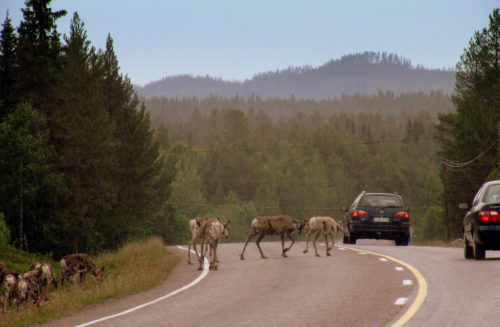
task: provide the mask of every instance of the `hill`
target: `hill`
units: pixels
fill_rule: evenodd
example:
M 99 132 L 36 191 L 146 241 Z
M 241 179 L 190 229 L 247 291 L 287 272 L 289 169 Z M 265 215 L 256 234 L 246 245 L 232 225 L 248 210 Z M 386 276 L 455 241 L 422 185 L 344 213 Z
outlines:
M 166 77 L 159 81 L 152 82 L 142 87 L 136 87 L 137 92 L 147 98 L 156 97 L 180 98 L 187 97 L 205 98 L 212 96 L 228 98 L 236 95 L 246 98 L 253 95 L 264 98 L 276 97 L 281 98 L 287 98 L 291 96 L 301 99 L 322 99 L 335 98 L 344 95 L 362 94 L 369 95 L 376 94 L 380 91 L 393 91 L 395 95 L 412 92 L 422 92 L 427 93 L 432 90 L 440 90 L 447 94 L 451 94 L 453 90 L 455 81 L 455 72 L 451 70 L 445 70 L 427 69 L 421 66 L 413 67 L 410 61 L 393 54 L 368 52 L 344 56 L 340 59 L 330 61 L 318 67 L 306 66 L 289 68 L 272 72 L 259 73 L 251 79 L 243 81 L 226 81 L 219 78 L 184 75 Z

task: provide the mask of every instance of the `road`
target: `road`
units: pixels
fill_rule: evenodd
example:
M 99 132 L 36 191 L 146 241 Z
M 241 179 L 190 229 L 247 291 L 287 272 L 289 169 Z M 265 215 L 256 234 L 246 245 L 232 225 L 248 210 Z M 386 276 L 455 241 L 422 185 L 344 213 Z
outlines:
M 407 312 L 412 309 L 416 312 L 404 326 L 498 326 L 500 294 L 497 290 L 500 280 L 500 253 L 488 252 L 486 261 L 467 261 L 463 258 L 462 249 L 434 247 L 397 247 L 387 242 L 374 242 L 360 240 L 358 245 L 350 245 L 348 249 L 335 248 L 329 258 L 324 255 L 324 247 L 319 247 L 321 257 L 316 258 L 311 247 L 308 254 L 301 253 L 305 246 L 303 242 L 296 243 L 286 259 L 280 256 L 280 244 L 276 242 L 262 242 L 262 247 L 269 259 L 261 260 L 254 244 L 249 244 L 244 262 L 238 258 L 243 244 L 219 244 L 219 255 L 221 262 L 218 271 L 212 271 L 196 285 L 173 296 L 127 314 L 97 323 L 91 326 L 348 326 L 390 326 L 401 321 Z M 200 274 L 195 265 L 188 265 L 183 259 L 163 285 L 150 291 L 91 307 L 78 314 L 46 324 L 46 326 L 73 326 L 114 314 L 161 297 L 195 280 Z M 423 305 L 415 308 L 414 303 L 419 291 L 418 279 L 407 267 L 415 267 L 424 277 L 428 287 Z M 170 246 L 171 251 L 185 257 L 186 251 Z M 392 257 L 410 265 L 406 266 L 391 260 Z

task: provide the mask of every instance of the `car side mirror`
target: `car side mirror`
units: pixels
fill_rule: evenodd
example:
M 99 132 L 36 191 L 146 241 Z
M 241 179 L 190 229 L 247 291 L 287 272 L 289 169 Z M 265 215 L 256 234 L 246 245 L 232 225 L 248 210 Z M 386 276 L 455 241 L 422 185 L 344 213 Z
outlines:
M 463 210 L 465 210 L 469 209 L 469 207 L 468 203 L 461 203 L 458 205 L 458 209 L 459 208 Z

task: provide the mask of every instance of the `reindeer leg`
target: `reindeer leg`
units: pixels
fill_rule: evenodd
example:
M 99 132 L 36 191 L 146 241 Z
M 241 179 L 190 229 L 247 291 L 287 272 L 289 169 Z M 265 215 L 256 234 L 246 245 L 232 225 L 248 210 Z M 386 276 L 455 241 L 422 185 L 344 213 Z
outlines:
M 284 233 L 281 233 L 280 237 L 281 239 L 282 251 L 282 255 L 283 257 L 287 257 L 286 252 L 287 251 L 289 250 L 287 248 L 285 251 L 284 244 L 284 235 L 285 237 Z
M 261 240 L 263 239 L 265 235 L 264 234 L 260 234 L 256 241 L 256 244 L 261 255 L 262 260 L 263 259 L 267 259 L 267 257 L 266 257 L 261 249 L 260 244 Z
M 307 253 L 308 251 L 308 242 L 311 232 L 312 231 L 308 231 L 306 237 L 306 247 L 304 251 L 303 252 L 303 253 Z
M 187 263 L 190 264 L 191 264 L 190 257 L 191 251 L 192 241 L 191 239 L 188 243 L 188 256 Z
M 328 234 L 325 234 L 326 251 L 326 255 L 329 256 L 330 256 L 329 250 L 330 252 L 331 248 L 330 246 L 329 248 L 328 238 Z
M 316 242 L 320 235 L 320 231 L 318 231 L 315 236 L 313 240 L 313 244 L 315 251 L 315 253 L 316 257 L 320 257 L 320 256 L 317 250 L 316 243 Z
M 295 241 L 292 235 L 292 232 L 288 231 L 286 233 L 288 238 L 291 240 L 291 243 L 289 247 L 285 249 L 284 248 L 284 252 L 288 252 L 292 247 Z
M 244 253 L 247 246 L 247 245 L 252 238 L 256 235 L 258 234 L 254 231 L 252 231 L 252 232 L 248 237 L 246 241 L 243 249 L 241 254 L 240 255 L 240 259 L 243 260 L 244 260 Z
M 221 262 L 220 261 L 217 256 L 216 254 L 215 257 L 215 262 L 217 263 Z M 216 239 L 215 242 L 215 249 L 217 249 L 218 243 L 218 239 Z

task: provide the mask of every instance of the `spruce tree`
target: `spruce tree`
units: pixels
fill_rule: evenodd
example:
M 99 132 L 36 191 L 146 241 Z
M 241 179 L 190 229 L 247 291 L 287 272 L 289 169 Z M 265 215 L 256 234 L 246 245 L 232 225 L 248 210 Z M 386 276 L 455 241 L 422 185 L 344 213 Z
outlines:
M 460 236 L 461 230 L 461 218 L 464 214 L 457 209 L 457 202 L 470 202 L 480 185 L 485 182 L 489 174 L 498 168 L 498 154 L 495 146 L 497 135 L 497 122 L 500 122 L 500 18 L 499 9 L 495 9 L 489 17 L 489 27 L 475 33 L 457 66 L 455 93 L 452 99 L 457 109 L 456 113 L 444 114 L 439 116 L 440 122 L 437 126 L 437 137 L 441 144 L 442 168 L 441 178 L 444 186 L 443 202 L 445 207 L 446 223 L 449 238 Z
M 98 226 L 101 219 L 106 219 L 115 197 L 115 190 L 110 173 L 115 169 L 115 154 L 114 125 L 105 107 L 100 86 L 100 68 L 95 50 L 90 44 L 84 26 L 76 12 L 70 24 L 70 35 L 64 39 L 66 43 L 63 49 L 61 77 L 66 82 L 58 88 L 60 103 L 55 109 L 52 119 L 52 133 L 57 155 L 57 163 L 71 192 L 67 209 L 68 223 L 61 227 L 60 232 L 65 244 L 72 245 L 67 249 L 75 252 L 100 250 L 105 242 L 106 237 Z
M 61 63 L 61 47 L 60 36 L 57 30 L 56 20 L 65 15 L 66 11 L 63 10 L 54 12 L 48 6 L 51 0 L 26 0 L 26 8 L 22 9 L 24 19 L 22 20 L 18 29 L 18 44 L 16 49 L 19 67 L 18 71 L 19 91 L 20 101 L 26 101 L 31 103 L 35 109 L 40 110 L 49 118 L 48 124 L 50 128 L 50 113 L 58 102 L 55 95 L 57 88 L 61 83 L 60 75 Z
M 17 37 L 11 23 L 11 20 L 7 12 L 7 16 L 3 25 L 2 24 L 2 29 L 0 43 L 0 123 L 7 114 L 14 111 L 17 100 L 17 94 L 16 90 L 17 80 L 17 61 L 15 52 L 17 41 Z

